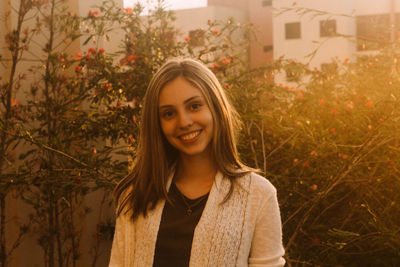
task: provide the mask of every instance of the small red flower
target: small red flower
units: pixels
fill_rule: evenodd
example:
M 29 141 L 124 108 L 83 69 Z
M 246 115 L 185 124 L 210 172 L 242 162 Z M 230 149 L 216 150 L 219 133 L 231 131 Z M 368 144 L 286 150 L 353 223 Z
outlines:
M 100 12 L 98 10 L 94 11 L 91 10 L 91 8 L 88 12 L 88 16 L 90 17 L 94 17 L 98 16 Z
M 221 62 L 226 65 L 229 65 L 231 61 L 231 59 L 228 59 L 228 58 L 224 56 L 225 57 L 221 58 Z
M 133 9 L 131 8 L 125 8 L 126 13 L 128 14 L 132 14 L 133 13 Z
M 82 67 L 83 66 L 79 65 L 75 68 L 75 72 L 77 73 L 81 73 L 82 71 Z
M 18 107 L 20 103 L 19 102 L 17 99 L 11 99 L 11 106 L 14 107 Z
M 104 53 L 105 52 L 104 48 L 101 48 L 97 51 L 100 53 Z
M 300 89 L 297 93 L 297 98 L 298 100 L 302 100 L 303 98 L 303 91 L 301 90 Z
M 229 84 L 227 84 L 225 85 L 226 89 L 230 89 L 231 87 L 231 85 Z
M 188 42 L 192 39 L 188 36 L 187 36 L 183 39 L 187 42 Z
M 339 113 L 337 109 L 332 109 L 331 112 L 331 114 L 336 115 Z
M 77 51 L 75 55 L 75 60 L 80 60 L 81 59 L 83 55 L 82 52 L 78 51 Z
M 354 105 L 352 101 L 350 102 L 346 105 L 347 108 L 352 109 L 354 108 Z
M 314 184 L 310 186 L 310 189 L 315 191 L 316 189 L 317 191 L 318 186 L 315 184 Z
M 365 106 L 370 107 L 372 108 L 374 105 L 373 101 L 368 101 L 365 105 Z
M 212 66 L 213 69 L 217 69 L 221 67 L 220 66 L 217 62 L 214 62 Z
M 311 244 L 314 245 L 319 245 L 320 243 L 320 239 L 318 238 L 314 238 L 311 240 Z
M 219 35 L 220 33 L 221 32 L 217 29 L 214 29 L 213 32 L 214 35 Z
M 344 60 L 345 63 L 348 63 L 350 61 L 349 57 L 346 57 Z
M 88 50 L 88 54 L 89 53 L 95 54 L 96 53 L 96 49 L 94 48 L 89 48 Z
M 309 162 L 305 161 L 303 163 L 302 161 L 302 166 L 307 168 L 311 167 L 310 166 Z
M 97 153 L 97 149 L 94 147 L 92 147 L 91 151 L 94 155 L 95 154 Z
M 331 128 L 330 131 L 331 133 L 335 133 L 336 131 L 336 129 L 335 128 Z
M 104 87 L 106 87 L 104 88 L 108 90 L 106 91 L 110 91 L 111 90 L 111 86 L 108 82 L 106 83 L 105 83 Z

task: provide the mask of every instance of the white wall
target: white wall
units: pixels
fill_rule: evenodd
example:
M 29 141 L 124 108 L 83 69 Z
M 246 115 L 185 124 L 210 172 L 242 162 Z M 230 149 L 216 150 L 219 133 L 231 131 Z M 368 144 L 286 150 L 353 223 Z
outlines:
M 328 63 L 334 57 L 341 59 L 348 57 L 352 58 L 356 52 L 356 47 L 351 38 L 338 37 L 330 38 L 319 36 L 319 21 L 327 19 L 335 19 L 337 23 L 337 33 L 354 37 L 356 33 L 355 16 L 385 13 L 389 13 L 390 9 L 391 3 L 393 1 L 396 12 L 400 12 L 400 0 L 310 0 L 276 0 L 272 2 L 276 13 L 285 8 L 293 9 L 275 17 L 273 23 L 274 58 L 283 57 L 298 60 L 302 62 L 309 62 L 311 67 L 319 67 L 323 63 Z M 285 23 L 301 22 L 301 39 L 285 40 Z M 315 10 L 301 15 L 295 11 L 303 8 Z M 306 56 L 318 48 L 318 51 L 312 60 Z M 319 11 L 330 13 L 325 15 L 318 14 Z
M 214 20 L 218 20 L 227 21 L 231 17 L 233 17 L 235 22 L 243 22 L 247 20 L 247 14 L 246 10 L 242 10 L 234 8 L 219 6 L 209 6 L 207 7 L 190 9 L 176 10 L 174 11 L 176 16 L 175 26 L 185 35 L 183 37 L 187 35 L 190 30 L 207 27 L 207 22 L 209 19 Z
M 320 67 L 321 63 L 325 63 L 330 62 L 332 57 L 344 58 L 355 52 L 354 46 L 349 39 L 342 37 L 320 37 L 320 21 L 328 19 L 332 19 L 336 20 L 337 33 L 345 35 L 355 35 L 355 27 L 354 18 L 350 17 L 355 7 L 355 0 L 338 0 L 334 1 L 326 0 L 302 0 L 298 1 L 286 0 L 273 1 L 273 6 L 276 13 L 285 8 L 291 7 L 293 10 L 287 11 L 278 16 L 274 17 L 273 26 L 274 58 L 276 59 L 282 56 L 289 59 L 294 59 L 303 62 L 309 62 L 311 67 Z M 301 39 L 285 40 L 285 23 L 301 22 Z M 302 15 L 295 12 L 302 8 L 307 8 L 314 11 L 310 11 Z M 318 48 L 314 58 L 306 57 Z M 319 11 L 331 13 L 329 14 L 320 14 Z M 294 1 L 297 4 L 293 5 Z

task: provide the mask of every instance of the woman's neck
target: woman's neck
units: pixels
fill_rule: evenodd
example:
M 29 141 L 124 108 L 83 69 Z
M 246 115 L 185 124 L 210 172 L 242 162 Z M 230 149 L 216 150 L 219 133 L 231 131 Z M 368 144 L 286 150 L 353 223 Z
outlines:
M 181 155 L 174 181 L 179 190 L 186 196 L 193 199 L 201 196 L 209 192 L 212 186 L 217 170 L 215 163 L 211 156 L 198 156 L 190 157 Z

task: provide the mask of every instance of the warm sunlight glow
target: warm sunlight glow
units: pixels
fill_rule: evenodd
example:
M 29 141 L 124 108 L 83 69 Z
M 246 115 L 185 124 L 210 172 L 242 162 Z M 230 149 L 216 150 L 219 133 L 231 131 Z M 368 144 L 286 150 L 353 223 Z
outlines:
M 163 1 L 163 6 L 167 9 L 177 10 L 178 9 L 185 9 L 202 7 L 206 7 L 207 5 L 207 0 L 189 0 L 191 1 L 185 0 L 167 0 Z M 125 8 L 130 7 L 139 2 L 140 3 L 148 8 L 152 7 L 156 5 L 158 1 L 156 0 L 124 0 L 124 6 Z

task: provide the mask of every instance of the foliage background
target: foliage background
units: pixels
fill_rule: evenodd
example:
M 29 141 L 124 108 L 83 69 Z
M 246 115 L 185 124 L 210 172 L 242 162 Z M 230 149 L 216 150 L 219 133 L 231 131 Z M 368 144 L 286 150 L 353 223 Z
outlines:
M 5 35 L 8 53 L 0 56 L 0 62 L 7 71 L 0 81 L 1 95 L 0 112 L 0 136 L 1 266 L 12 266 L 15 252 L 22 248 L 28 237 L 34 236 L 42 253 L 44 266 L 103 266 L 109 251 L 105 249 L 112 239 L 113 224 L 110 191 L 127 172 L 134 157 L 142 99 L 151 76 L 166 59 L 177 56 L 189 56 L 201 59 L 215 72 L 242 116 L 243 124 L 239 146 L 242 159 L 251 166 L 255 167 L 277 187 L 281 209 L 288 266 L 396 266 L 400 264 L 399 203 L 400 133 L 398 43 L 389 44 L 373 55 L 359 56 L 356 60 L 334 59 L 330 68 L 322 72 L 301 63 L 282 58 L 258 68 L 249 68 L 246 51 L 252 31 L 251 26 L 235 23 L 234 18 L 227 21 L 208 21 L 207 29 L 201 29 L 203 41 L 179 35 L 179 30 L 173 26 L 174 14 L 160 7 L 150 11 L 147 17 L 141 17 L 142 6 L 121 9 L 110 0 L 93 9 L 83 18 L 68 12 L 68 1 L 46 1 L 20 0 L 20 6 L 5 16 L 17 16 L 16 27 Z M 6 202 L 22 200 L 29 211 L 24 218 L 10 218 Z M 100 40 L 108 40 L 116 30 L 126 37 L 121 42 L 118 51 L 105 51 Z M 273 76 L 289 70 L 294 78 L 289 85 L 275 83 Z M 96 213 L 95 234 L 88 237 L 85 221 L 92 213 Z M 93 192 L 99 196 L 96 205 L 88 205 L 87 199 L 93 197 Z M 83 241 L 90 244 L 89 252 L 84 249 Z M 9 229 L 17 229 L 16 233 L 10 234 Z

